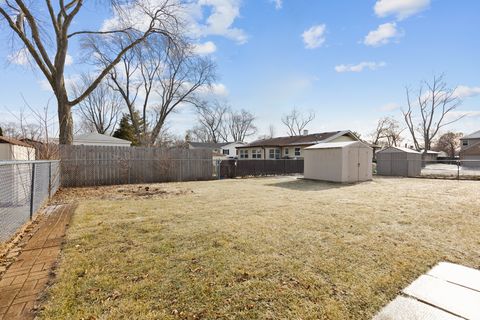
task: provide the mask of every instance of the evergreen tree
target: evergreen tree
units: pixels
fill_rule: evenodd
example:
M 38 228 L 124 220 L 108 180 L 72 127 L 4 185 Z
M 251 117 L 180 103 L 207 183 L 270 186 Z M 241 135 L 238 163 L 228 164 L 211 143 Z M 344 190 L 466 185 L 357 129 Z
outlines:
M 126 140 L 131 141 L 133 146 L 138 146 L 139 142 L 136 137 L 135 133 L 134 128 L 130 120 L 130 115 L 124 113 L 120 121 L 119 126 L 115 131 L 113 135 L 114 137 Z
M 1 127 L 0 128 L 0 136 L 3 136 L 3 131 Z

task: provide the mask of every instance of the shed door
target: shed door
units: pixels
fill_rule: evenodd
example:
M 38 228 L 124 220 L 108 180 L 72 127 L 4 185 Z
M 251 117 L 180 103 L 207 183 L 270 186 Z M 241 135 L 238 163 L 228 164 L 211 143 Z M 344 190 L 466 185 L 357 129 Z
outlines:
M 372 169 L 370 165 L 371 153 L 370 155 L 369 149 L 365 148 L 359 148 L 358 151 L 359 156 L 358 161 L 359 165 L 358 166 L 358 178 L 357 182 L 360 181 L 365 181 L 370 179 L 369 172 Z
M 360 163 L 359 158 L 359 148 L 349 148 L 348 151 L 348 182 L 358 182 L 360 177 L 359 176 L 359 167 Z

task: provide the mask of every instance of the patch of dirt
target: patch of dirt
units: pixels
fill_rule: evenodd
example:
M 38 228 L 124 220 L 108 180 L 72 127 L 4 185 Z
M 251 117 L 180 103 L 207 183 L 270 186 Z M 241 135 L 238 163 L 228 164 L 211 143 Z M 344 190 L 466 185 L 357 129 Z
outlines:
M 170 185 L 168 188 L 158 185 L 123 185 L 119 186 L 106 186 L 82 188 L 63 188 L 58 191 L 53 200 L 54 203 L 63 203 L 75 200 L 141 200 L 153 198 L 162 198 L 185 195 L 193 193 L 194 190 L 182 188 L 172 188 Z

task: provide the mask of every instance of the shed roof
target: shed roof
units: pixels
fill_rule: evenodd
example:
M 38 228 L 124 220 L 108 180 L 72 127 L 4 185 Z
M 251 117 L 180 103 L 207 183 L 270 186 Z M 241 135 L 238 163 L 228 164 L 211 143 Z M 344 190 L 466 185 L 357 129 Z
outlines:
M 73 138 L 74 143 L 85 143 L 89 142 L 100 143 L 113 143 L 120 144 L 131 145 L 131 141 L 126 140 L 99 133 L 85 133 L 87 134 L 83 134 L 75 136 Z
M 468 135 L 461 138 L 460 140 L 473 139 L 480 139 L 480 130 L 478 131 L 477 131 L 473 133 Z
M 401 147 L 394 147 L 392 146 L 379 151 L 376 153 L 391 152 L 401 152 L 417 154 L 421 154 L 421 153 L 413 149 Z
M 31 148 L 33 148 L 33 146 L 19 140 L 12 138 L 4 136 L 0 136 L 0 143 L 4 143 L 8 144 L 21 146 Z
M 344 148 L 352 146 L 368 148 L 370 148 L 369 146 L 359 141 L 346 141 L 344 142 L 325 142 L 319 143 L 309 147 L 305 148 L 305 150 L 328 149 L 333 149 Z

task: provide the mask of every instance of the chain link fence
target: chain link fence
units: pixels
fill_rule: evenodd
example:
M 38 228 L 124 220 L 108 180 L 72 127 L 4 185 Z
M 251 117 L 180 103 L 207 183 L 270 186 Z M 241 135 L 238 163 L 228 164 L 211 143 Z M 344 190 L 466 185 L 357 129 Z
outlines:
M 467 180 L 480 180 L 480 160 L 462 160 L 456 159 L 448 160 L 432 160 L 410 159 L 389 159 L 385 160 L 377 160 L 377 162 L 374 166 L 374 174 L 388 176 L 418 177 L 433 178 Z
M 0 242 L 6 241 L 12 237 L 27 221 L 32 219 L 38 211 L 51 196 L 53 196 L 60 186 L 60 161 L 0 161 Z

